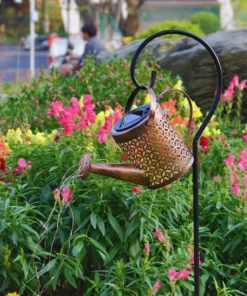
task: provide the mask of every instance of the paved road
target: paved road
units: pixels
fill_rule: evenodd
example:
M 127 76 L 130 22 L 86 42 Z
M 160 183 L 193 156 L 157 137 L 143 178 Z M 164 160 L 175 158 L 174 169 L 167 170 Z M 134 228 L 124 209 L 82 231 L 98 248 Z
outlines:
M 9 82 L 13 81 L 17 78 L 18 74 L 18 67 L 19 69 L 19 79 L 21 80 L 28 75 L 29 71 L 29 51 L 25 51 L 24 49 L 20 49 L 18 45 L 12 45 L 0 44 L 0 80 L 5 82 Z M 36 51 L 35 56 L 35 66 L 37 70 L 41 68 L 47 68 L 47 61 L 48 51 Z

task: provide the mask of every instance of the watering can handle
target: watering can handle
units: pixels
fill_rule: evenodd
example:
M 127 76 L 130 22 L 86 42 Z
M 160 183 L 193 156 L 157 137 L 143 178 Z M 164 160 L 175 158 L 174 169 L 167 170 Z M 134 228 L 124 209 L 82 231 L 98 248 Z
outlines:
M 189 104 L 190 112 L 189 120 L 188 125 L 188 131 L 186 139 L 186 144 L 189 148 L 190 144 L 191 130 L 192 125 L 193 109 L 192 105 L 192 101 L 189 95 L 185 92 L 181 90 L 177 89 L 175 89 L 167 88 L 166 90 L 160 93 L 157 99 L 157 101 L 158 103 L 162 96 L 168 92 L 173 91 L 178 91 L 183 94 L 186 98 Z
M 154 92 L 153 89 L 147 86 L 142 86 L 142 89 L 144 89 L 148 90 L 149 94 L 150 94 L 151 104 L 150 114 L 150 118 L 154 118 L 155 116 L 155 114 L 157 103 L 156 97 Z M 130 95 L 127 102 L 125 109 L 125 114 L 129 113 L 131 111 L 131 107 L 133 103 L 133 101 L 138 93 L 141 89 L 141 88 L 136 88 Z

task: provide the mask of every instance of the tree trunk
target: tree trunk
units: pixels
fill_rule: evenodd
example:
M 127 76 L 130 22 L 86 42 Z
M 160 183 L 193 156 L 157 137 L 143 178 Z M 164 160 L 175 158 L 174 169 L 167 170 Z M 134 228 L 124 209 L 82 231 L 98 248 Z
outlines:
M 231 1 L 232 0 L 218 0 L 218 1 L 220 4 L 220 12 L 221 28 L 226 31 L 232 30 L 236 29 L 235 28 L 234 10 Z

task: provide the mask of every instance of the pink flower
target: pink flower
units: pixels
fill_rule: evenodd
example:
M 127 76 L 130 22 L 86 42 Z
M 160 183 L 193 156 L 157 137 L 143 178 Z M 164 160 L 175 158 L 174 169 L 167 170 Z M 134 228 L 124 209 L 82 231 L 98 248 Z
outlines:
M 109 134 L 109 133 L 108 131 L 103 128 L 105 127 L 100 126 L 100 132 L 97 134 L 96 134 L 98 138 L 98 142 L 101 144 L 105 142 L 106 142 L 107 138 Z
M 65 134 L 69 135 L 73 134 L 73 130 L 74 130 L 76 124 L 74 123 L 76 122 L 71 121 L 67 121 L 69 122 L 64 123 L 64 127 L 63 134 Z
M 89 110 L 89 111 L 87 110 L 84 117 L 85 120 L 91 123 L 94 123 L 96 118 L 96 115 L 93 110 Z
M 177 278 L 180 279 L 187 279 L 189 276 L 189 274 L 187 270 L 183 269 L 184 270 L 179 271 L 177 275 Z
M 192 264 L 194 264 L 194 253 L 191 253 L 191 255 L 190 259 Z M 201 265 L 202 264 L 200 260 L 200 251 L 199 253 L 199 265 Z
M 105 125 L 104 126 L 105 130 L 110 131 L 112 126 L 112 118 L 110 116 L 106 116 L 108 117 L 105 117 Z
M 247 80 L 244 80 L 239 84 L 240 90 L 243 90 L 247 88 L 247 83 L 246 85 Z
M 83 101 L 84 109 L 87 111 L 91 111 L 95 109 L 95 105 L 94 105 L 91 103 L 92 97 L 91 95 L 86 95 L 83 97 Z
M 189 275 L 188 271 L 184 269 L 180 271 L 178 271 L 178 272 L 172 269 L 168 271 L 168 272 L 170 279 L 171 284 L 174 280 L 179 279 L 186 279 L 190 276 Z
M 222 180 L 222 176 L 221 176 L 217 175 L 219 176 L 214 176 L 213 179 L 215 181 L 221 182 Z
M 247 142 L 247 133 L 243 133 L 242 135 L 242 139 L 246 142 Z
M 232 85 L 236 87 L 239 85 L 239 77 L 240 76 L 236 75 L 231 79 L 233 80 L 229 83 L 232 84 L 230 83 L 234 84 Z
M 235 183 L 233 186 L 233 187 L 230 192 L 230 193 L 234 193 L 238 196 L 241 196 L 242 192 L 241 194 L 240 184 L 239 183 Z
M 120 119 L 120 115 L 119 112 L 114 112 L 113 116 L 114 124 Z
M 24 158 L 20 158 L 17 163 L 18 165 L 14 170 L 15 173 L 19 173 L 19 172 L 23 174 L 25 174 L 30 170 L 32 166 L 32 162 L 30 161 L 25 162 L 27 161 Z
M 57 187 L 53 192 L 54 198 L 56 201 L 60 200 L 60 191 Z
M 160 242 L 164 243 L 165 242 L 165 238 L 162 232 L 158 227 L 156 230 L 156 231 L 153 236 L 158 238 Z
M 62 197 L 63 199 L 63 203 L 65 204 L 72 200 L 72 195 L 70 191 L 70 188 L 68 187 L 64 187 L 61 192 Z
M 190 264 L 188 262 L 187 265 L 186 264 L 188 272 L 192 272 L 193 270 Z
M 144 253 L 149 254 L 150 252 L 150 247 L 149 242 L 146 242 L 144 248 Z
M 178 272 L 177 272 L 173 269 L 169 270 L 168 272 L 170 279 L 171 284 L 177 277 Z
M 235 157 L 232 153 L 228 153 L 228 158 L 224 160 L 224 162 L 227 166 L 232 167 L 234 164 Z
M 81 109 L 77 98 L 73 97 L 70 101 L 71 101 L 72 107 L 74 111 L 74 115 L 80 116 L 78 115 L 80 115 L 82 111 Z
M 247 148 L 246 148 L 240 152 L 240 157 L 238 161 L 238 166 L 240 170 L 247 171 Z
M 244 185 L 247 190 L 247 174 L 245 174 L 244 177 Z
M 75 128 L 77 129 L 84 128 L 82 129 L 88 128 L 88 124 L 85 119 L 86 118 L 81 118 L 79 122 L 75 125 Z
M 228 102 L 232 101 L 232 99 L 234 94 L 234 90 L 228 89 L 226 90 L 224 91 L 226 92 L 224 92 L 222 97 L 223 101 Z
M 90 106 L 91 104 L 92 96 L 88 94 L 84 95 L 83 99 L 83 103 L 84 107 L 86 106 Z
M 158 290 L 161 286 L 161 282 L 159 279 L 154 285 L 151 290 L 152 294 L 154 295 Z
M 133 186 L 131 190 L 137 194 L 141 193 L 141 189 L 139 187 L 135 186 L 134 187 Z
M 72 120 L 74 115 L 74 109 L 70 106 L 66 106 L 62 111 L 61 115 L 58 121 L 60 123 L 63 125 L 67 123 L 67 122 Z
M 237 177 L 236 173 L 234 171 L 230 171 L 229 177 L 230 185 L 233 185 L 234 184 Z
M 103 143 L 106 142 L 108 136 L 110 132 L 110 130 L 112 126 L 112 118 L 110 116 L 106 116 L 108 117 L 105 117 L 105 122 L 104 126 L 100 126 L 100 130 L 98 134 L 95 135 L 98 137 L 98 141 L 99 143 Z
M 60 101 L 55 101 L 57 102 L 52 102 L 51 104 L 51 108 L 48 110 L 47 115 L 50 116 L 52 115 L 53 116 L 58 120 L 60 117 L 60 115 L 63 110 L 63 103 Z

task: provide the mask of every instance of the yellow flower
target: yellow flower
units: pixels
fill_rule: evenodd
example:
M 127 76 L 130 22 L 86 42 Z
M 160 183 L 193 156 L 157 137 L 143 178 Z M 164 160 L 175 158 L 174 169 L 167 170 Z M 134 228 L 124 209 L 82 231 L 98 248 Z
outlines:
M 79 100 L 79 105 L 81 109 L 82 109 L 84 105 L 83 102 L 84 95 L 82 95 Z
M 23 143 L 23 141 L 22 136 L 23 136 L 21 131 L 19 127 L 17 130 L 11 129 L 9 129 L 5 137 L 4 137 L 6 141 L 10 143 L 11 142 L 16 144 L 17 143 Z
M 137 106 L 138 105 L 134 104 L 131 106 L 131 110 L 133 110 L 137 108 Z
M 32 143 L 36 144 L 40 144 L 42 145 L 47 144 L 48 140 L 47 137 L 45 137 L 44 133 L 38 132 L 32 139 Z
M 144 99 L 144 103 L 146 104 L 150 103 L 151 100 L 150 95 L 151 94 L 147 94 L 145 98 Z
M 203 136 L 207 137 L 211 135 L 208 125 L 204 130 L 202 134 Z
M 57 130 L 56 129 L 51 132 L 51 133 L 47 135 L 48 140 L 53 140 L 56 134 L 57 134 Z
M 104 111 L 99 112 L 96 116 L 96 118 L 95 123 L 99 126 L 104 126 L 105 122 L 105 115 Z
M 173 88 L 175 89 L 179 89 L 180 91 L 182 84 L 182 80 L 178 80 L 176 84 L 175 84 Z
M 8 293 L 7 296 L 19 296 L 19 293 L 18 295 L 15 291 L 14 293 Z
M 203 116 L 203 115 L 200 108 L 198 107 L 194 101 L 192 101 L 193 114 L 193 118 L 199 118 Z M 182 106 L 187 110 L 189 110 L 189 104 L 186 98 L 184 98 L 182 102 Z
M 203 132 L 202 135 L 206 137 L 207 137 L 211 135 L 217 135 L 221 134 L 221 131 L 219 129 L 211 128 L 210 128 L 207 126 Z

